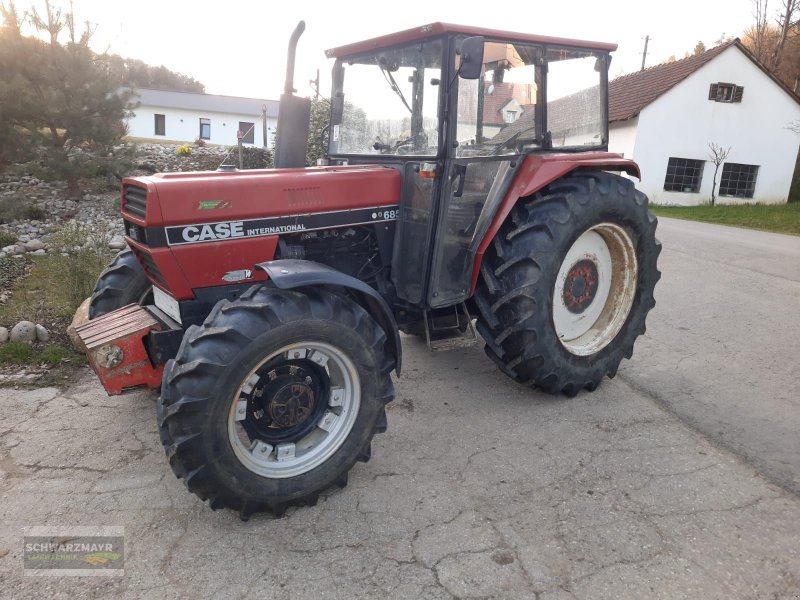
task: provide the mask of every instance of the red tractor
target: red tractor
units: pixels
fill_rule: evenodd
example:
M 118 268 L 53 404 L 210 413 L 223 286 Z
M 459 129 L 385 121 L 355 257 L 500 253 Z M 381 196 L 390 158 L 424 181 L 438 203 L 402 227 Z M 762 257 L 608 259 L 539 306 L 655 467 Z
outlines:
M 327 51 L 335 59 L 325 166 L 304 168 L 309 101 L 292 95 L 293 54 L 301 26 L 292 37 L 286 92 L 281 98 L 275 170 L 174 173 L 124 179 L 120 195 L 128 246 L 101 275 L 90 303 L 90 320 L 78 330 L 91 363 L 110 395 L 142 387 L 159 388 L 158 427 L 171 467 L 192 492 L 215 508 L 232 507 L 244 518 L 261 509 L 280 515 L 288 505 L 314 504 L 324 488 L 344 484 L 354 462 L 369 460 L 372 436 L 386 429 L 385 405 L 395 397 L 390 372 L 401 373 L 401 332 L 424 337 L 431 346 L 456 345 L 480 332 L 488 356 L 513 380 L 551 393 L 573 395 L 615 375 L 622 358 L 629 358 L 654 301 L 659 246 L 647 199 L 622 172 L 638 177 L 638 165 L 608 151 L 608 69 L 613 45 L 436 23 Z

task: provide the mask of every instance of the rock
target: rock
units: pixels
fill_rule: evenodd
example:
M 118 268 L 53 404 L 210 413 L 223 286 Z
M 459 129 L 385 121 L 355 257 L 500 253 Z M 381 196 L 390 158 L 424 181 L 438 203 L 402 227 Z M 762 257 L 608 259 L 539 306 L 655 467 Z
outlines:
M 41 256 L 42 255 L 46 255 L 47 253 L 45 249 L 40 249 L 30 253 L 33 255 Z
M 35 324 L 35 329 L 36 339 L 41 342 L 45 342 L 49 341 L 50 337 L 48 330 L 43 326 L 39 324 Z
M 29 321 L 21 321 L 12 328 L 10 335 L 10 340 L 13 342 L 20 342 L 31 343 L 35 341 L 37 336 L 36 324 Z
M 9 337 L 9 333 L 8 329 L 4 327 L 0 327 L 0 343 L 4 343 L 8 341 Z
M 89 320 L 88 314 L 90 301 L 90 298 L 86 298 L 77 310 L 70 325 L 67 329 L 67 333 L 75 349 L 84 354 L 86 350 L 81 342 L 75 330 L 77 326 L 84 324 Z
M 121 250 L 125 248 L 126 244 L 123 236 L 119 235 L 115 235 L 109 242 L 109 249 Z
M 26 235 L 20 235 L 18 238 L 18 243 L 20 243 L 24 244 L 30 241 L 30 236 Z
M 37 239 L 32 239 L 26 242 L 24 246 L 27 251 L 31 252 L 39 250 L 44 249 L 44 244 L 41 240 Z
M 10 245 L 2 248 L 2 252 L 6 253 L 7 255 L 9 254 L 13 254 L 13 250 L 14 250 L 16 246 L 14 245 Z
M 27 250 L 24 246 L 18 244 L 13 247 L 13 248 L 11 252 L 12 254 L 19 255 L 25 254 Z

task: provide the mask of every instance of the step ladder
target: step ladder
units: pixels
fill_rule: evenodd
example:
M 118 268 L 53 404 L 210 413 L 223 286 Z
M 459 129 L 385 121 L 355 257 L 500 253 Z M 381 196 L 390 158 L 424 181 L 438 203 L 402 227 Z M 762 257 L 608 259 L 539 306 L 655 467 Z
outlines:
M 478 336 L 465 303 L 453 306 L 455 325 L 437 326 L 437 319 L 441 319 L 442 313 L 438 310 L 436 315 L 432 315 L 430 311 L 423 311 L 423 318 L 426 340 L 429 350 L 434 351 L 443 351 L 469 347 L 475 345 L 478 341 Z M 459 327 L 465 318 L 467 325 L 466 329 L 462 332 Z

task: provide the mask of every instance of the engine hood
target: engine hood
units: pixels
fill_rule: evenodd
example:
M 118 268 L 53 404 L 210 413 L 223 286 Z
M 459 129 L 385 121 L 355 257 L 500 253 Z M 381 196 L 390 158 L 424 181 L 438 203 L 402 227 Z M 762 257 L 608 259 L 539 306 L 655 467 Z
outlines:
M 380 166 L 333 166 L 301 169 L 248 170 L 229 172 L 198 172 L 157 174 L 150 176 L 123 179 L 123 215 L 146 226 L 226 221 L 338 211 L 398 204 L 400 196 L 400 173 L 394 169 Z M 144 219 L 126 210 L 125 195 L 126 185 L 147 189 L 146 211 Z

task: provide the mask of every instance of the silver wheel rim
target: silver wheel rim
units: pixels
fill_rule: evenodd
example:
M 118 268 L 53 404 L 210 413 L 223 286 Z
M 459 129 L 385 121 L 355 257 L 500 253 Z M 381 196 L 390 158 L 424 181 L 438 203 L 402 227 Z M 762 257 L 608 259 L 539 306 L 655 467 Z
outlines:
M 638 266 L 634 244 L 624 227 L 611 223 L 601 223 L 585 231 L 573 244 L 565 255 L 555 283 L 552 301 L 552 315 L 556 333 L 563 346 L 572 354 L 586 356 L 594 354 L 606 347 L 620 331 L 628 316 L 634 301 L 638 271 Z
M 354 362 L 339 349 L 331 345 L 319 342 L 299 342 L 282 347 L 259 362 L 244 379 L 233 398 L 229 411 L 228 426 L 229 440 L 234 453 L 243 466 L 256 474 L 270 478 L 284 478 L 296 476 L 310 471 L 328 460 L 340 448 L 351 432 L 360 408 L 360 382 Z M 256 383 L 262 378 L 257 374 L 269 361 L 281 356 L 289 360 L 310 360 L 326 372 L 330 384 L 326 398 L 318 398 L 326 404 L 314 422 L 314 427 L 298 439 L 272 444 L 260 439 L 252 439 L 243 425 Z

